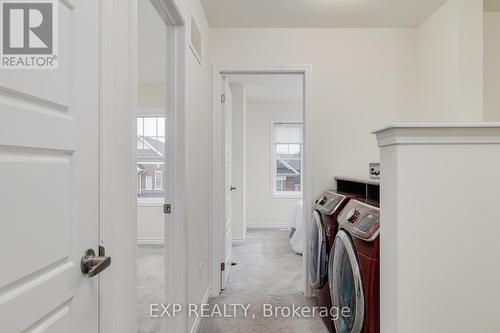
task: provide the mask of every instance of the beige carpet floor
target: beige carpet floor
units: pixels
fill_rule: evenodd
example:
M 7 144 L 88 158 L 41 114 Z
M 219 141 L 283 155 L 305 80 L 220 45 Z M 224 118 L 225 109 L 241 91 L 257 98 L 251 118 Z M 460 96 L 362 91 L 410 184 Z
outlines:
M 294 305 L 311 307 L 315 305 L 314 300 L 304 297 L 301 289 L 303 284 L 302 267 L 302 256 L 295 254 L 290 247 L 287 231 L 264 229 L 249 229 L 244 243 L 233 246 L 233 261 L 238 264 L 232 267 L 227 287 L 220 296 L 210 299 L 211 310 L 216 305 L 222 308 L 224 304 L 239 304 L 250 305 L 247 318 L 240 309 L 235 317 L 222 318 L 217 316 L 210 318 L 206 318 L 201 321 L 199 333 L 328 333 L 319 317 L 292 319 L 279 316 L 268 318 L 263 315 L 263 304 L 272 304 L 275 309 L 279 306 L 290 307 Z M 162 319 L 149 318 L 149 304 L 162 302 L 163 288 L 163 247 L 156 247 L 140 246 L 138 252 L 138 333 L 161 333 Z

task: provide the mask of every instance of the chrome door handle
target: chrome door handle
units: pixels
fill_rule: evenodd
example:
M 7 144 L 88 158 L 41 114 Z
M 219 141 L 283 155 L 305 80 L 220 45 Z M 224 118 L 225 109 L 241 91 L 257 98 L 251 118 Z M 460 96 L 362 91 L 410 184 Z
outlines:
M 237 188 L 234 186 L 230 186 L 229 190 L 230 188 L 230 191 L 235 191 Z
M 90 278 L 100 273 L 110 266 L 111 262 L 111 257 L 102 255 L 103 256 L 96 256 L 93 249 L 87 249 L 84 253 L 81 260 L 81 270 L 83 274 L 88 274 L 89 279 Z M 104 250 L 102 247 L 102 254 L 104 254 Z M 100 251 L 101 253 L 101 246 Z

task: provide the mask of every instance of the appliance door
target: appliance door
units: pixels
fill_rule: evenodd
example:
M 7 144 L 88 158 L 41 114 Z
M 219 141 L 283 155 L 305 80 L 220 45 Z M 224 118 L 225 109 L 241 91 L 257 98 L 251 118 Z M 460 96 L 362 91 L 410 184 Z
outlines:
M 327 240 L 326 235 L 320 215 L 317 211 L 314 211 L 311 225 L 310 238 L 310 251 L 311 255 L 310 268 L 309 270 L 312 287 L 316 289 L 321 289 L 323 286 L 326 280 L 328 268 Z
M 337 333 L 361 333 L 364 319 L 365 305 L 362 281 L 359 265 L 354 248 L 353 244 L 349 236 L 344 230 L 340 230 L 336 236 L 332 250 L 330 254 L 329 271 L 328 273 L 330 293 L 332 302 L 332 306 L 338 309 L 339 317 L 334 322 L 335 328 Z M 349 309 L 349 315 L 342 316 L 342 309 Z

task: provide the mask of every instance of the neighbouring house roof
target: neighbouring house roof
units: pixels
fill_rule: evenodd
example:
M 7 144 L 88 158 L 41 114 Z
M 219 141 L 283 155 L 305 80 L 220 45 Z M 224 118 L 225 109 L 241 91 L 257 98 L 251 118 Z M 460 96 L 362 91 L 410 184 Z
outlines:
M 283 176 L 296 176 L 300 175 L 300 167 L 301 161 L 299 160 L 288 160 L 286 161 L 282 160 L 278 160 L 278 163 L 277 174 Z
M 159 159 L 159 158 L 163 159 L 165 155 L 165 143 L 159 140 L 150 137 L 138 136 L 137 139 L 137 157 L 140 159 Z

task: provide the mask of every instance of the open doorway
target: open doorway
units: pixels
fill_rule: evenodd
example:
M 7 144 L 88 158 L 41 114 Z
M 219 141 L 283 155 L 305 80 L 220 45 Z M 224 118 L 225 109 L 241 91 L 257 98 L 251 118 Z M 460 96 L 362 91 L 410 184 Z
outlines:
M 266 288 L 258 280 L 269 281 L 270 293 L 297 293 L 303 291 L 302 280 L 302 244 L 296 247 L 291 246 L 289 236 L 291 230 L 296 230 L 296 221 L 302 222 L 302 216 L 297 218 L 297 213 L 301 214 L 303 195 L 302 187 L 303 147 L 303 79 L 301 74 L 247 74 L 243 75 L 227 75 L 223 77 L 225 96 L 224 109 L 229 108 L 224 114 L 231 114 L 230 124 L 231 136 L 226 135 L 226 142 L 231 139 L 231 166 L 225 170 L 227 182 L 231 191 L 231 210 L 226 209 L 226 213 L 231 211 L 231 216 L 226 216 L 226 223 L 231 223 L 231 263 L 239 264 L 227 270 L 222 282 L 223 294 L 244 290 L 250 293 L 264 292 Z
M 307 268 L 306 215 L 303 202 L 309 202 L 310 180 L 308 159 L 307 122 L 307 68 L 303 70 L 214 70 L 214 210 L 212 242 L 212 304 L 223 304 L 228 299 L 258 307 L 267 302 L 310 305 Z M 202 329 L 228 332 L 244 323 L 255 326 L 259 319 L 250 322 L 231 320 L 224 322 L 207 319 L 202 322 Z M 304 327 L 321 329 L 323 324 L 319 321 L 304 322 Z
M 184 221 L 185 165 L 184 117 L 185 111 L 185 49 L 186 25 L 177 7 L 172 0 L 142 0 L 137 2 L 137 70 L 136 85 L 138 98 L 135 148 L 136 152 L 137 215 L 137 244 L 138 248 L 137 291 L 137 313 L 138 332 L 185 332 L 187 323 L 185 313 L 169 318 L 151 315 L 152 306 L 168 303 L 173 304 L 185 304 L 187 297 L 185 288 L 187 272 L 184 258 L 187 235 Z
M 149 0 L 138 1 L 138 75 L 137 94 L 138 98 L 137 113 L 137 252 L 138 319 L 137 325 L 139 333 L 159 332 L 163 331 L 163 321 L 149 317 L 149 304 L 164 303 L 165 287 L 164 231 L 165 219 L 163 212 L 163 206 L 165 202 L 165 190 L 168 186 L 169 179 L 166 175 L 166 165 L 169 161 L 166 152 L 166 118 L 167 114 L 166 105 L 167 100 L 166 91 L 167 70 L 166 65 L 166 35 L 167 27 Z

